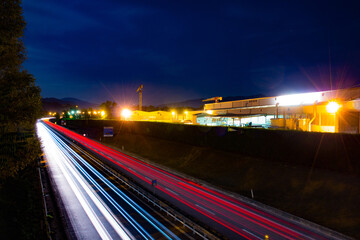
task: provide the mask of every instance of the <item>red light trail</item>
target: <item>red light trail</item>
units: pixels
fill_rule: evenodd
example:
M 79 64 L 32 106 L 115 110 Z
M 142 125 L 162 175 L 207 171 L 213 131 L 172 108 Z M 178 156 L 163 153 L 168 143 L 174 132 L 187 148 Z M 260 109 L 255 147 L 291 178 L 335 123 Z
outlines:
M 269 235 L 270 239 L 330 239 L 332 238 L 319 231 L 280 216 L 273 215 L 239 200 L 212 189 L 206 187 L 163 170 L 117 151 L 80 135 L 62 127 L 46 121 L 48 125 L 87 148 L 91 149 L 112 163 L 116 165 L 118 169 L 145 184 L 149 190 L 151 186 L 151 180 L 156 179 L 158 183 L 156 187 L 159 191 L 158 194 L 163 197 L 168 201 L 209 225 L 230 238 L 263 239 L 265 235 Z

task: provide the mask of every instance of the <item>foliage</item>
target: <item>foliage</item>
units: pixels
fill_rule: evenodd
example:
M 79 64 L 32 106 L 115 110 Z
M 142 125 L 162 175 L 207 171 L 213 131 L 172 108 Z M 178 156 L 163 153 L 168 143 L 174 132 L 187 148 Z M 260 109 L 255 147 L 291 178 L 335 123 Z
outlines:
M 169 108 L 165 106 L 166 107 L 156 107 L 152 105 L 148 106 L 144 106 L 142 107 L 142 111 L 150 112 L 157 111 L 168 111 Z M 136 106 L 136 109 L 138 109 L 138 106 Z
M 107 101 L 105 102 L 100 105 L 100 108 L 104 110 L 106 113 L 107 114 L 107 118 L 109 119 L 113 118 L 113 112 L 117 105 L 117 103 L 115 103 L 117 102 Z
M 10 71 L 14 71 L 14 69 L 19 69 L 21 64 L 25 59 L 24 45 L 21 39 L 25 25 L 25 21 L 22 15 L 22 9 L 20 5 L 21 1 L 17 0 L 2 0 L 0 4 L 0 76 L 2 76 L 5 72 Z
M 11 132 L 1 135 L 0 140 L 0 180 L 3 180 L 9 177 L 15 177 L 18 173 L 20 171 L 33 162 L 36 157 L 40 155 L 40 149 L 39 142 L 35 136 L 33 131 L 27 132 L 21 131 L 23 132 Z
M 10 176 L 14 176 L 21 170 L 36 159 L 40 151 L 39 144 L 34 133 L 34 128 L 36 120 L 41 115 L 41 103 L 40 88 L 36 86 L 34 77 L 29 73 L 20 67 L 25 58 L 25 49 L 21 38 L 25 27 L 25 21 L 22 15 L 21 1 L 17 0 L 2 0 L 0 4 L 0 103 L 0 180 L 3 180 Z
M 3 132 L 22 130 L 16 128 L 31 128 L 41 113 L 41 105 L 40 88 L 36 86 L 34 77 L 26 71 L 19 72 L 15 71 L 6 73 L 3 77 L 0 78 L 0 125 Z
M 61 114 L 57 113 L 55 115 L 56 122 L 59 123 L 60 123 L 60 115 Z

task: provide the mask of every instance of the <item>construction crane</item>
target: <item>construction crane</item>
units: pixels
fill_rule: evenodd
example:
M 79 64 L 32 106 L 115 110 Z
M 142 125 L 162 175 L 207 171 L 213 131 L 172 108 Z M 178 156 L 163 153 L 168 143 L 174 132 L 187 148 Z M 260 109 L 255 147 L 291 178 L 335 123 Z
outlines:
M 139 94 L 139 111 L 142 111 L 142 96 L 143 84 L 141 84 L 137 90 L 137 91 Z
M 219 97 L 214 97 L 202 100 L 203 102 L 214 101 L 216 102 L 214 103 L 217 103 L 222 100 L 222 97 L 217 96 Z

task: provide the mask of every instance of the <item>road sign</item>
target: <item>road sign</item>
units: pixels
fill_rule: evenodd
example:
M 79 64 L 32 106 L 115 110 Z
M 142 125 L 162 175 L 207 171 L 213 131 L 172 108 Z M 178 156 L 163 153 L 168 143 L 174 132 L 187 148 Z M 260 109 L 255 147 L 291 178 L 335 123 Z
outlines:
M 104 135 L 102 136 L 107 137 L 113 137 L 113 127 L 104 127 Z
M 157 184 L 157 180 L 155 179 L 156 180 L 152 180 L 152 186 L 154 186 L 154 188 Z

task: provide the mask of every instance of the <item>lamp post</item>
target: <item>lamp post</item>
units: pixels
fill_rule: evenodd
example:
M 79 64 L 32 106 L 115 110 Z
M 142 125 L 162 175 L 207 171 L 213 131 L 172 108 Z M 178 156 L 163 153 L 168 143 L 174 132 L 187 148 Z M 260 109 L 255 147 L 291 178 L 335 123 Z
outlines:
M 336 118 L 336 114 L 339 109 L 341 106 L 335 101 L 331 101 L 327 104 L 326 108 L 327 112 L 334 115 L 334 132 L 338 132 L 338 130 Z

